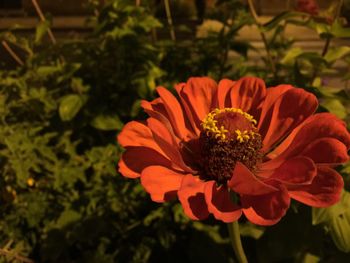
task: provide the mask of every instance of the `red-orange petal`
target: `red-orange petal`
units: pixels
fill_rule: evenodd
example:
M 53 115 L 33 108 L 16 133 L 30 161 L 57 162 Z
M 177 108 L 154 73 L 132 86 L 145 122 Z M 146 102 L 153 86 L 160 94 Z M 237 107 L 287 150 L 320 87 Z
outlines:
M 262 79 L 254 77 L 244 77 L 236 81 L 230 92 L 231 107 L 238 108 L 242 109 L 243 111 L 247 112 L 252 115 L 256 119 L 258 119 L 260 114 L 264 99 L 266 95 L 266 87 L 264 82 Z
M 313 142 L 306 147 L 301 153 L 301 155 L 306 156 L 310 158 L 317 164 L 321 164 L 334 165 L 344 163 L 348 161 L 349 157 L 347 153 L 347 149 L 345 145 L 337 139 L 333 138 L 321 138 Z
M 310 185 L 302 186 L 292 191 L 289 191 L 290 196 L 294 199 L 302 203 L 315 207 L 327 207 L 332 205 L 336 203 L 340 200 L 341 192 L 343 188 L 344 184 L 343 178 L 334 170 L 328 167 L 318 167 L 318 173 Z
M 158 87 L 157 90 L 158 93 L 163 102 L 165 108 L 168 114 L 170 122 L 176 136 L 183 140 L 188 140 L 194 136 L 194 132 L 190 131 L 186 126 L 183 111 L 180 104 L 173 94 L 169 91 L 163 87 Z
M 266 184 L 257 178 L 246 166 L 239 162 L 237 162 L 233 172 L 233 175 L 227 185 L 231 189 L 235 192 L 240 194 L 251 195 L 259 195 L 266 194 L 278 191 L 278 189 L 273 186 Z
M 159 121 L 164 124 L 169 131 L 173 132 L 173 129 L 169 120 L 170 117 L 169 117 L 161 98 L 157 98 L 151 102 L 144 100 L 141 101 L 141 106 L 148 115 L 153 118 L 158 120 Z
M 172 165 L 171 161 L 161 154 L 153 149 L 145 147 L 133 147 L 132 146 L 125 148 L 127 149 L 120 159 L 118 164 L 119 168 L 119 172 L 124 176 L 130 178 L 135 178 L 139 177 L 142 171 L 147 167 L 153 165 L 159 165 L 169 167 L 173 166 Z
M 205 182 L 201 181 L 199 178 L 192 175 L 185 175 L 182 180 L 180 188 L 178 191 L 178 197 L 183 207 L 185 214 L 190 218 L 194 220 L 201 220 L 206 219 L 209 215 L 208 208 L 205 199 L 204 192 Z
M 163 202 L 171 200 L 176 198 L 178 189 L 179 189 L 184 175 L 175 171 L 162 166 L 149 166 L 142 171 L 141 178 L 141 183 L 145 189 L 150 195 L 152 200 L 156 202 Z
M 282 94 L 291 89 L 294 89 L 294 87 L 290 85 L 277 85 L 279 86 L 268 88 L 267 90 L 265 98 L 263 103 L 262 110 L 258 125 L 258 129 L 260 134 L 264 137 L 269 127 L 273 111 L 274 106 L 277 100 Z
M 271 176 L 270 179 L 274 179 L 283 183 L 287 185 L 293 185 L 310 184 L 316 175 L 317 173 L 317 169 L 313 161 L 309 158 L 301 156 L 297 156 L 299 157 L 292 158 L 283 163 L 280 167 L 277 168 Z
M 176 90 L 179 96 L 181 101 L 181 105 L 183 106 L 185 112 L 185 117 L 188 121 L 189 126 L 193 128 L 192 129 L 194 132 L 194 134 L 199 135 L 200 133 L 200 128 L 196 122 L 195 119 L 194 115 L 191 111 L 191 109 L 187 104 L 185 99 L 181 97 L 182 90 L 186 87 L 186 83 L 180 83 L 175 86 L 175 90 Z
M 181 169 L 188 172 L 192 173 L 194 171 L 185 164 L 183 159 L 178 145 L 175 139 L 175 135 L 170 131 L 166 127 L 163 123 L 158 120 L 154 118 L 150 118 L 146 121 L 153 135 L 154 139 L 158 145 L 169 159 Z
M 216 94 L 217 86 L 216 82 L 210 78 L 206 77 L 193 77 L 188 80 L 186 84 L 181 90 L 179 94 L 183 105 L 187 113 L 194 121 L 198 130 L 200 127 L 200 123 L 213 108 L 213 104 L 217 100 L 213 99 Z
M 275 164 L 281 159 L 285 159 L 294 156 L 298 155 L 306 149 L 312 143 L 322 138 L 332 138 L 336 139 L 345 145 L 346 149 L 350 149 L 350 135 L 345 126 L 343 121 L 339 120 L 335 115 L 328 113 L 320 113 L 312 116 L 302 125 L 296 128 L 296 131 L 293 131 L 291 135 L 278 147 L 272 152 L 272 156 L 277 156 L 274 160 Z M 330 161 L 335 158 L 327 155 Z M 339 147 L 338 150 L 342 151 Z M 337 152 L 337 155 L 341 154 Z M 315 155 L 312 156 L 316 157 Z
M 236 82 L 228 79 L 223 79 L 219 82 L 218 86 L 216 100 L 217 98 L 217 104 L 216 102 L 217 107 L 221 109 L 226 108 L 232 107 L 231 103 L 230 92 L 231 89 L 234 85 L 235 83 Z
M 243 212 L 250 222 L 260 225 L 271 225 L 277 223 L 286 213 L 289 207 L 290 203 L 290 198 L 286 189 L 281 185 L 279 185 L 279 191 L 278 191 L 264 195 L 254 196 L 245 195 L 241 196 L 241 203 L 244 208 Z
M 162 152 L 158 145 L 155 142 L 153 138 L 152 133 L 150 130 L 144 123 L 136 121 L 131 121 L 124 126 L 122 130 L 119 134 L 117 138 L 119 144 L 125 148 L 125 147 L 132 146 L 142 146 L 146 147 L 151 148 L 157 151 Z
M 257 214 L 255 210 L 251 207 L 250 208 L 244 209 L 243 208 L 243 212 L 247 219 L 252 223 L 258 225 L 265 226 L 269 226 L 277 224 L 281 219 L 283 217 L 278 217 L 274 219 L 266 219 Z
M 215 218 L 222 221 L 227 223 L 232 222 L 238 220 L 242 213 L 241 208 L 237 205 L 232 202 L 230 198 L 229 189 L 224 185 L 217 187 L 215 181 L 210 181 L 206 183 L 204 191 L 205 197 L 209 212 L 213 214 Z
M 259 131 L 263 138 L 263 147 L 262 151 L 266 152 L 276 143 L 285 136 L 287 135 L 296 127 L 312 114 L 313 114 L 316 109 L 318 105 L 317 99 L 314 95 L 303 90 L 303 89 L 296 88 L 294 89 L 289 89 L 284 93 L 275 101 L 272 112 L 271 118 L 269 121 L 269 126 L 266 132 L 266 134 L 264 137 L 264 131 Z

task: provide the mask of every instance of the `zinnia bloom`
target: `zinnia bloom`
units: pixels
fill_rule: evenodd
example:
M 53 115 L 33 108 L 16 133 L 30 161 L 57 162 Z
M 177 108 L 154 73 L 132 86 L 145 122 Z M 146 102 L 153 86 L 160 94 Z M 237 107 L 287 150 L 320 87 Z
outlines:
M 246 77 L 235 82 L 227 79 L 221 80 L 218 85 L 212 79 L 205 77 L 189 78 L 188 83 L 182 83 L 176 86 L 178 99 L 169 91 L 163 87 L 157 87 L 159 97 L 151 102 L 143 101 L 141 106 L 150 117 L 145 121 L 133 121 L 125 125 L 118 137 L 118 141 L 126 150 L 119 163 L 119 172 L 127 178 L 141 178 L 141 183 L 154 202 L 164 202 L 175 198 L 179 199 L 187 216 L 196 220 L 206 219 L 211 213 L 216 219 L 226 222 L 234 222 L 243 214 L 253 223 L 261 225 L 271 225 L 277 223 L 285 214 L 289 207 L 291 198 L 308 205 L 316 207 L 326 207 L 338 202 L 343 186 L 343 179 L 332 167 L 348 161 L 347 151 L 350 146 L 350 136 L 343 121 L 329 113 L 314 113 L 318 105 L 316 97 L 302 89 L 287 85 L 282 85 L 266 89 L 264 81 L 258 78 Z

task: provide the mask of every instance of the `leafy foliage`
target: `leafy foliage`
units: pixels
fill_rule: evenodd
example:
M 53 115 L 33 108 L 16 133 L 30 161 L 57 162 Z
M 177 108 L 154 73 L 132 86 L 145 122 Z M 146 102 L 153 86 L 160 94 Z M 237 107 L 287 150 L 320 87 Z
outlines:
M 222 0 L 206 18 L 217 26 L 213 28 L 206 27 L 206 20 L 197 30 L 178 25 L 175 17 L 176 33 L 185 35 L 172 42 L 164 36 L 168 29 L 153 13 L 153 6 L 145 0 L 142 6 L 135 6 L 135 1 L 110 0 L 101 8 L 97 2 L 91 1 L 91 8 L 96 11 L 90 22 L 93 28 L 90 34 L 71 40 L 61 40 L 54 46 L 45 43 L 49 22 L 40 23 L 33 37 L 21 37 L 16 31 L 4 33 L 1 37 L 19 49 L 26 57 L 25 65 L 11 69 L 11 65 L 3 64 L 0 71 L 0 214 L 0 247 L 10 252 L 4 260 L 15 260 L 15 255 L 25 256 L 41 262 L 234 262 L 225 225 L 218 224 L 211 219 L 205 222 L 191 222 L 182 213 L 181 206 L 175 203 L 160 205 L 152 203 L 138 182 L 122 178 L 115 169 L 122 150 L 115 141 L 115 137 L 126 121 L 144 116 L 140 109 L 140 100 L 153 98 L 155 87 L 159 84 L 169 87 L 194 75 L 209 75 L 216 79 L 227 77 L 235 79 L 244 75 L 256 75 L 266 79 L 269 85 L 289 83 L 316 93 L 321 103 L 320 110 L 332 112 L 349 122 L 349 90 L 327 84 L 327 77 L 337 72 L 335 66 L 340 61 L 350 66 L 349 48 L 345 46 L 326 48 L 324 52 L 312 52 L 296 47 L 295 42 L 285 34 L 289 25 L 300 26 L 314 31 L 326 42 L 334 38 L 349 37 L 350 29 L 343 26 L 341 19 L 335 19 L 332 24 L 295 12 L 286 12 L 257 27 L 258 33 L 267 34 L 267 47 L 270 58 L 249 43 L 237 38 L 241 29 L 253 26 L 255 22 L 242 2 L 237 0 Z M 318 259 L 344 261 L 349 260 L 350 242 L 349 213 L 349 195 L 346 188 L 341 203 L 326 209 L 310 209 L 296 203 L 279 225 L 264 229 L 242 221 L 241 227 L 248 256 L 252 262 L 313 262 Z M 350 164 L 339 168 L 348 187 L 350 180 Z M 159 8 L 156 13 L 159 18 L 165 16 Z

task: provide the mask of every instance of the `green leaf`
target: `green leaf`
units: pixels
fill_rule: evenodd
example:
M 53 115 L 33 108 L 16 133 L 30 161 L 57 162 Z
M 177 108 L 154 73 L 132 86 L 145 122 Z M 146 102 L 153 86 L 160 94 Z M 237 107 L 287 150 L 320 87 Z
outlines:
M 119 118 L 118 115 L 103 115 L 101 114 L 96 117 L 91 121 L 90 125 L 97 129 L 104 130 L 120 130 L 123 126 L 123 124 Z
M 262 236 L 265 230 L 265 228 L 249 223 L 244 223 L 246 224 L 240 224 L 240 233 L 243 237 L 244 236 L 250 237 L 257 240 L 258 239 Z
M 348 27 L 343 27 L 341 22 L 342 21 L 338 19 L 332 24 L 331 31 L 330 29 L 331 34 L 335 36 L 335 37 L 342 38 L 349 38 L 350 36 L 350 28 Z
M 84 102 L 83 97 L 75 94 L 71 94 L 64 97 L 60 103 L 59 108 L 59 114 L 62 121 L 69 121 L 73 119 L 77 114 L 80 110 L 84 104 Z
M 313 85 L 323 96 L 329 98 L 329 99 L 333 99 L 337 97 L 337 93 L 343 90 L 341 87 L 336 87 L 338 88 L 327 86 L 317 86 Z
M 331 224 L 329 225 L 330 233 L 335 244 L 338 248 L 340 250 L 346 253 L 350 252 L 350 209 L 349 207 L 347 211 L 345 214 L 338 217 L 334 218 Z
M 298 57 L 298 58 L 302 58 L 307 60 L 315 64 L 315 63 L 320 64 L 327 64 L 327 61 L 324 59 L 325 58 L 318 53 L 316 52 L 302 52 Z
M 86 85 L 84 85 L 83 80 L 80 78 L 72 78 L 71 81 L 71 87 L 73 91 L 79 93 L 79 94 L 88 92 L 90 88 L 90 86 Z
M 313 63 L 322 64 L 326 64 L 327 62 L 321 55 L 315 52 L 305 52 L 300 48 L 296 47 L 289 50 L 284 57 L 280 62 L 281 64 L 289 66 L 295 65 L 294 64 L 297 59 L 303 59 L 309 61 Z
M 36 71 L 38 75 L 44 78 L 48 76 L 52 75 L 61 71 L 62 69 L 60 65 L 56 66 L 42 66 L 38 67 Z
M 290 66 L 294 64 L 296 58 L 303 53 L 303 50 L 301 48 L 297 47 L 295 48 L 293 48 L 288 51 L 285 56 L 281 59 L 280 63 L 284 65 L 290 65 Z
M 219 226 L 212 226 L 204 224 L 200 222 L 193 222 L 193 227 L 197 230 L 207 234 L 212 240 L 219 244 L 225 244 L 229 242 L 230 241 L 226 238 L 223 238 L 220 234 L 219 230 Z
M 56 223 L 56 227 L 61 228 L 63 228 L 81 219 L 81 214 L 76 211 L 72 210 L 65 210 L 60 216 L 57 221 Z
M 148 226 L 155 221 L 156 221 L 163 217 L 164 215 L 164 209 L 163 207 L 159 207 L 159 208 L 150 212 L 143 220 L 143 224 L 146 226 Z
M 350 176 L 350 162 L 349 162 L 345 164 L 341 171 L 342 173 L 349 174 Z
M 287 12 L 282 12 L 282 13 L 276 16 L 272 19 L 263 25 L 262 30 L 265 31 L 269 31 L 273 29 L 277 26 L 278 26 L 280 22 L 287 19 L 288 18 L 294 17 L 298 17 L 306 14 L 304 14 L 297 12 L 293 12 L 285 11 Z
M 313 82 L 312 85 L 312 86 L 317 88 L 321 86 L 322 84 L 322 79 L 320 77 L 316 77 Z
M 350 209 L 350 193 L 343 191 L 341 199 L 338 203 L 332 206 L 325 208 L 312 208 L 312 221 L 313 225 L 322 224 L 326 224 L 330 223 L 333 219 L 334 218 L 339 216 L 343 214 L 348 210 Z
M 141 109 L 141 100 L 136 100 L 133 104 L 131 108 L 130 115 L 130 117 L 135 118 L 139 113 Z
M 154 91 L 156 87 L 156 80 L 165 74 L 163 70 L 155 65 L 151 65 L 152 67 L 149 72 L 149 75 L 147 79 L 147 86 L 148 86 L 150 91 Z
M 143 20 L 139 21 L 137 21 L 137 26 L 142 28 L 145 32 L 149 32 L 150 30 L 154 28 L 158 28 L 162 27 L 162 25 L 155 17 L 151 16 L 145 16 Z
M 330 63 L 334 62 L 339 59 L 349 54 L 350 52 L 350 47 L 346 46 L 342 46 L 340 47 L 336 47 L 329 50 L 328 51 L 325 56 L 325 59 Z
M 36 45 L 37 44 L 41 43 L 42 40 L 44 36 L 47 32 L 50 26 L 50 24 L 46 19 L 45 21 L 41 21 L 36 28 L 35 39 L 34 41 Z
M 306 254 L 303 259 L 302 262 L 303 263 L 319 263 L 321 259 L 319 256 L 316 256 L 310 253 L 306 253 Z
M 328 24 L 320 23 L 315 23 L 315 29 L 317 33 L 318 33 L 321 38 L 329 38 L 333 37 L 333 36 L 330 31 L 330 26 Z
M 313 224 L 324 224 L 328 227 L 333 240 L 337 247 L 344 252 L 350 252 L 350 193 L 343 191 L 341 199 L 338 203 L 330 207 L 326 208 L 313 208 L 312 213 L 312 218 Z
M 322 103 L 321 101 L 321 106 L 325 107 L 329 112 L 333 113 L 337 116 L 342 119 L 346 118 L 347 114 L 347 111 L 344 105 L 338 100 L 334 98 L 326 98 Z

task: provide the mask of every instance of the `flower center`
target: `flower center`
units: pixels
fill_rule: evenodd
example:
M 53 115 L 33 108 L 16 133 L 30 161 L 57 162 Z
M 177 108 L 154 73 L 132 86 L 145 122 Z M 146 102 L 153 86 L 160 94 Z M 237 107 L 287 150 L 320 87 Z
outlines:
M 237 161 L 241 162 L 251 170 L 255 170 L 258 162 L 262 160 L 262 155 L 261 151 L 262 145 L 261 137 L 255 126 L 257 122 L 252 116 L 240 109 L 234 108 L 226 108 L 222 109 L 216 109 L 209 113 L 201 123 L 202 129 L 199 140 L 200 146 L 201 160 L 200 164 L 201 168 L 201 176 L 203 180 L 214 180 L 221 184 L 226 183 L 232 176 L 235 165 Z

